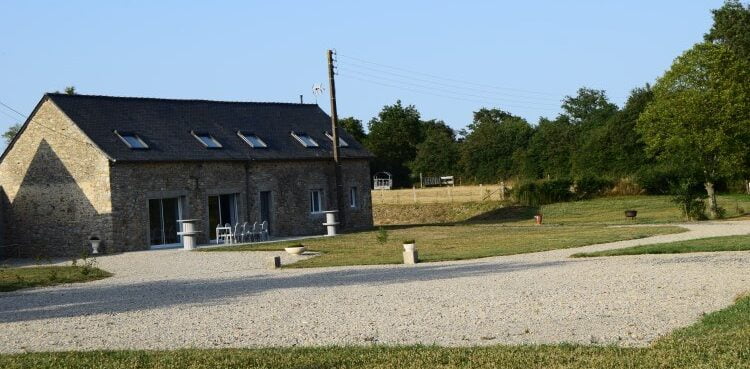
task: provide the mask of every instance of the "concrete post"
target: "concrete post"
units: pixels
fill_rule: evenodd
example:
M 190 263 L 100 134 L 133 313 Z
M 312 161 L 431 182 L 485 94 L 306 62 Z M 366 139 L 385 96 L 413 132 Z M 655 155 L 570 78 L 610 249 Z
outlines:
M 414 264 L 418 263 L 418 254 L 416 250 L 412 250 L 414 251 L 405 251 L 403 252 L 404 264 Z
M 327 232 L 327 236 L 335 236 L 337 233 L 337 225 L 339 224 L 336 220 L 336 215 L 338 212 L 338 210 L 330 210 L 324 212 L 326 215 L 326 222 L 322 225 L 326 226 Z
M 182 224 L 182 231 L 176 233 L 180 236 L 182 236 L 183 246 L 183 250 L 192 250 L 196 248 L 196 235 L 201 232 L 195 230 L 195 223 L 199 220 L 195 219 L 187 219 L 183 220 L 178 220 L 177 222 Z

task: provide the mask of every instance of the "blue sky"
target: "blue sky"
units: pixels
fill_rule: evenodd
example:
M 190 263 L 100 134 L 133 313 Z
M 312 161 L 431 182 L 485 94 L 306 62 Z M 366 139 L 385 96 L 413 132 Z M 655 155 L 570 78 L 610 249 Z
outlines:
M 472 112 L 484 106 L 501 108 L 536 122 L 539 116 L 556 116 L 562 98 L 583 86 L 606 90 L 614 102 L 621 106 L 631 89 L 656 80 L 680 53 L 698 41 L 711 25 L 710 9 L 721 7 L 722 0 L 690 1 L 463 1 L 296 1 L 60 1 L 2 0 L 0 10 L 0 101 L 28 115 L 44 92 L 58 90 L 72 84 L 83 94 L 231 100 L 297 102 L 301 93 L 307 103 L 316 101 L 310 88 L 316 83 L 327 85 L 325 50 L 334 47 L 338 53 L 337 90 L 340 116 L 354 116 L 366 123 L 385 105 L 399 100 L 417 107 L 424 119 L 440 118 L 458 130 L 471 121 Z M 0 105 L 0 131 L 22 119 Z M 329 111 L 328 96 L 317 97 L 322 109 Z

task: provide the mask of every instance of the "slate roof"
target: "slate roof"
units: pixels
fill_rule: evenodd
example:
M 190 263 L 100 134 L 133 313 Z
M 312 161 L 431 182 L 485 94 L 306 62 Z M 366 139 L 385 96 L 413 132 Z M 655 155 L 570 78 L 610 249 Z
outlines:
M 44 96 L 51 99 L 68 117 L 72 119 L 93 142 L 115 161 L 197 161 L 220 160 L 283 160 L 332 158 L 332 141 L 324 134 L 331 131 L 330 117 L 315 104 L 238 102 L 76 95 L 49 93 Z M 341 148 L 341 158 L 371 158 L 372 154 L 341 128 L 341 136 L 349 146 Z M 149 150 L 130 149 L 113 131 L 124 133 L 135 133 L 148 144 Z M 224 147 L 219 149 L 205 148 L 190 132 L 211 134 Z M 268 144 L 268 148 L 252 148 L 238 135 L 238 131 L 255 134 Z M 292 131 L 307 134 L 320 144 L 317 148 L 306 148 L 291 135 Z

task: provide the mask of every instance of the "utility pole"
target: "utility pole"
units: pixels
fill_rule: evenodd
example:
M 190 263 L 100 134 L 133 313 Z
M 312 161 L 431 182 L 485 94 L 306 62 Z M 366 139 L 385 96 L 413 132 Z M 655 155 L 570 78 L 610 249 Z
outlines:
M 332 136 L 336 189 L 336 193 L 338 216 L 338 221 L 343 229 L 345 225 L 345 218 L 344 213 L 345 207 L 344 194 L 340 156 L 339 143 L 339 135 L 335 86 L 334 55 L 334 51 L 329 49 L 327 53 L 330 98 L 331 106 Z

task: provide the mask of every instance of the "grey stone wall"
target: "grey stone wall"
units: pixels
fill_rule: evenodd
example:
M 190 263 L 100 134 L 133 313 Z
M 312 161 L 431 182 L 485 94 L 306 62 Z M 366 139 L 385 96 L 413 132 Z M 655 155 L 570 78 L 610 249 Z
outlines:
M 278 236 L 311 235 L 324 233 L 324 213 L 310 213 L 310 190 L 322 189 L 324 194 L 323 209 L 335 208 L 335 185 L 334 168 L 331 161 L 307 160 L 302 161 L 244 162 L 114 163 L 111 168 L 113 218 L 115 225 L 115 248 L 119 251 L 146 249 L 150 242 L 149 237 L 148 200 L 154 198 L 183 197 L 183 217 L 202 220 L 197 227 L 202 233 L 198 239 L 199 243 L 206 243 L 211 228 L 217 226 L 208 222 L 208 196 L 221 194 L 237 194 L 237 202 L 239 221 L 251 223 L 260 220 L 260 192 L 267 191 L 271 192 L 270 223 L 271 235 Z M 354 208 L 345 207 L 346 229 L 363 229 L 372 227 L 372 215 L 369 180 L 369 163 L 365 160 L 348 160 L 344 162 L 343 178 L 347 206 L 350 187 L 357 187 L 358 206 Z
M 105 247 L 113 244 L 109 176 L 109 161 L 71 121 L 51 102 L 46 100 L 39 106 L 28 125 L 0 163 L 0 185 L 4 194 L 5 210 L 5 244 L 19 244 L 23 256 L 41 257 L 67 255 L 79 255 L 90 248 L 88 240 L 92 235 L 101 238 Z
M 111 171 L 113 215 L 115 230 L 116 247 L 118 251 L 127 251 L 148 248 L 150 243 L 148 203 L 149 199 L 176 197 L 183 197 L 183 217 L 203 220 L 195 228 L 203 232 L 198 239 L 199 244 L 207 242 L 210 228 L 217 226 L 208 224 L 208 195 L 239 193 L 238 202 L 240 221 L 244 221 L 243 213 L 241 209 L 245 209 L 245 165 L 239 162 L 181 163 L 118 163 L 112 164 Z
M 202 233 L 198 241 L 205 244 L 211 228 L 216 226 L 208 221 L 208 196 L 221 194 L 237 194 L 238 221 L 252 223 L 260 220 L 260 191 L 271 191 L 271 235 L 284 236 L 324 234 L 324 213 L 310 213 L 310 190 L 323 189 L 323 210 L 334 209 L 336 202 L 334 167 L 331 160 L 311 160 L 259 162 L 167 162 L 163 163 L 111 162 L 66 115 L 49 100 L 43 100 L 28 125 L 0 163 L 0 228 L 4 244 L 21 244 L 22 256 L 74 256 L 90 249 L 88 239 L 93 236 L 101 238 L 106 253 L 150 248 L 148 199 L 182 197 L 183 217 L 201 219 L 197 227 Z M 369 164 L 367 160 L 344 160 L 343 167 L 345 230 L 372 228 L 372 212 L 370 194 Z M 357 207 L 348 207 L 351 187 L 357 187 Z

